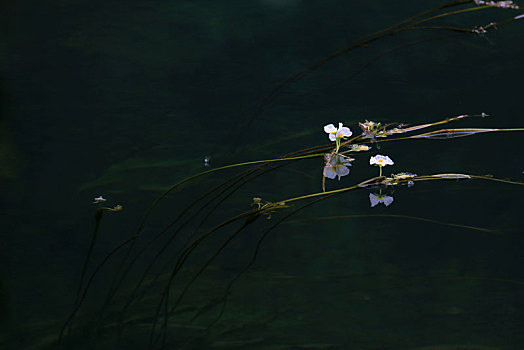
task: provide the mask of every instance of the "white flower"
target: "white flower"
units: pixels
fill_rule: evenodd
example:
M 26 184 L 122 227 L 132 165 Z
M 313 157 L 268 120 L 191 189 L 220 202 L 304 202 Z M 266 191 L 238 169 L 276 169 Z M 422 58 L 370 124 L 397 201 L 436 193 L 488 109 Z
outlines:
M 339 181 L 342 176 L 347 176 L 350 172 L 348 166 L 351 166 L 349 159 L 343 156 L 339 155 L 335 155 L 330 159 L 328 163 L 324 168 L 323 175 L 328 178 L 333 179 L 338 176 Z
M 343 123 L 339 123 L 339 125 L 338 130 L 333 124 L 329 124 L 325 126 L 324 127 L 324 131 L 329 134 L 329 139 L 332 141 L 337 141 L 335 140 L 340 139 L 343 137 L 348 137 L 352 135 L 352 133 L 348 127 L 343 127 Z
M 374 194 L 370 193 L 369 196 L 370 201 L 371 203 L 371 207 L 373 207 L 380 203 L 382 203 L 386 206 L 388 206 L 392 203 L 394 199 L 392 196 L 388 196 L 379 194 Z
M 377 155 L 370 158 L 370 165 L 377 165 L 381 167 L 388 165 L 393 165 L 394 163 L 388 156 L 378 155 Z
M 106 199 L 101 196 L 94 198 L 93 204 L 96 204 L 106 202 Z

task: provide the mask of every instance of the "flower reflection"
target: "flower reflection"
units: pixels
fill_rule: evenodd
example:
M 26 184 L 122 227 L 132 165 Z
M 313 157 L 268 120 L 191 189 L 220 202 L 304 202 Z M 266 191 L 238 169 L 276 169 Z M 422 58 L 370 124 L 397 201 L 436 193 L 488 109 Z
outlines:
M 338 179 L 349 174 L 350 172 L 348 166 L 352 166 L 350 162 L 352 159 L 341 155 L 333 155 L 327 162 L 324 168 L 323 175 L 328 178 L 333 179 L 338 176 Z
M 388 196 L 380 194 L 376 194 L 370 193 L 369 196 L 371 207 L 373 207 L 380 203 L 382 203 L 386 206 L 388 206 L 392 203 L 394 199 L 392 196 Z

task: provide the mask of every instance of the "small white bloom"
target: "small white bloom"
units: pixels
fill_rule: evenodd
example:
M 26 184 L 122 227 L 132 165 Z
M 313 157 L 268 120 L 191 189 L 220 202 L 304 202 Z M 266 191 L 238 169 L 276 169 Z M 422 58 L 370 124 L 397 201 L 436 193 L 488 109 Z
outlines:
M 374 156 L 373 155 L 370 159 L 370 165 L 377 165 L 381 167 L 388 165 L 393 165 L 394 163 L 388 156 L 378 155 Z
M 349 174 L 350 172 L 348 166 L 351 166 L 349 159 L 343 156 L 339 155 L 335 155 L 330 159 L 328 163 L 324 168 L 323 175 L 328 178 L 333 179 L 338 176 L 338 179 Z
M 210 167 L 211 163 L 210 165 L 211 157 L 209 156 L 205 156 L 204 159 L 204 166 L 206 167 Z
M 324 131 L 329 134 L 329 139 L 332 141 L 337 141 L 335 140 L 340 139 L 343 137 L 348 137 L 352 135 L 352 133 L 348 127 L 343 127 L 343 123 L 339 123 L 339 125 L 338 130 L 333 124 L 329 124 L 325 126 L 324 127 Z
M 382 203 L 386 206 L 389 206 L 393 201 L 394 200 L 392 196 L 388 196 L 379 194 L 373 194 L 371 193 L 370 192 L 369 197 L 371 203 L 371 207 L 373 207 L 380 203 Z
M 93 204 L 96 204 L 106 202 L 106 199 L 101 196 L 94 198 Z
M 362 145 L 354 144 L 349 147 L 349 151 L 357 152 L 364 151 L 368 151 L 371 147 L 366 145 Z

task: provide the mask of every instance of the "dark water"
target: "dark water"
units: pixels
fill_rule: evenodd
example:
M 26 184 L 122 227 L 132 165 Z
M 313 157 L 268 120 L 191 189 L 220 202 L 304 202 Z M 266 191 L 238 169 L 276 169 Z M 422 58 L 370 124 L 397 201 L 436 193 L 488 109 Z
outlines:
M 359 121 L 368 120 L 416 125 L 464 114 L 488 113 L 493 117 L 462 120 L 444 127 L 522 128 L 523 22 L 515 21 L 483 35 L 457 33 L 446 30 L 411 31 L 383 38 L 341 56 L 295 82 L 291 82 L 266 99 L 281 82 L 362 37 L 444 2 L 434 1 L 369 2 L 278 0 L 228 1 L 63 1 L 48 3 L 33 1 L 3 3 L 2 86 L 1 147 L 0 340 L 4 349 L 56 349 L 56 338 L 74 307 L 78 284 L 95 227 L 93 198 L 104 195 L 108 206 L 122 204 L 124 211 L 104 213 L 86 275 L 90 276 L 111 250 L 137 232 L 141 219 L 151 203 L 174 183 L 205 170 L 240 162 L 271 158 L 328 142 L 322 126 L 341 121 L 357 135 Z M 295 349 L 520 349 L 524 348 L 524 231 L 521 225 L 523 186 L 479 180 L 430 181 L 384 190 L 395 202 L 370 208 L 369 189 L 348 192 L 303 209 L 265 235 L 270 227 L 304 202 L 260 218 L 235 237 L 194 281 L 165 327 L 161 317 L 151 333 L 171 269 L 185 244 L 228 218 L 249 210 L 253 196 L 272 202 L 321 191 L 323 159 L 298 161 L 253 179 L 227 198 L 220 199 L 216 210 L 192 208 L 158 240 L 150 242 L 194 200 L 241 170 L 231 169 L 201 177 L 169 195 L 151 214 L 132 249 L 133 265 L 125 257 L 126 249 L 118 250 L 97 273 L 60 347 L 68 349 L 139 349 L 150 348 Z M 348 187 L 378 174 L 369 164 L 369 155 L 386 154 L 396 162 L 389 172 L 489 174 L 501 179 L 524 181 L 522 133 L 511 131 L 444 140 L 411 140 L 385 143 L 355 157 L 350 176 L 327 181 L 328 189 Z M 208 237 L 190 256 L 171 286 L 171 303 L 206 262 L 241 224 L 240 220 Z M 514 17 L 523 11 L 489 9 L 454 15 L 431 24 L 468 28 Z M 138 299 L 119 317 L 147 266 L 154 261 Z M 123 269 L 130 269 L 113 298 L 104 303 Z M 172 243 L 163 248 L 180 223 L 184 225 Z

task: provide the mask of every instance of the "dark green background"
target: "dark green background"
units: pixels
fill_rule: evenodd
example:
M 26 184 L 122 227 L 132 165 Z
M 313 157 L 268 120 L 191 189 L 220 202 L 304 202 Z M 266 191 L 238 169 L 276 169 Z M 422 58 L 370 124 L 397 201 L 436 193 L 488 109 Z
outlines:
M 426 9 L 441 5 L 441 1 L 319 1 L 291 0 L 209 1 L 5 1 L 2 6 L 2 106 L 1 125 L 0 341 L 4 349 L 43 348 L 56 334 L 70 310 L 94 225 L 92 198 L 103 194 L 109 205 L 122 204 L 125 211 L 104 217 L 93 259 L 99 262 L 112 247 L 133 233 L 148 205 L 169 185 L 206 169 L 202 160 L 209 155 L 213 167 L 245 161 L 274 158 L 293 151 L 328 142 L 322 126 L 341 121 L 357 134 L 359 120 L 421 124 L 463 114 L 489 113 L 493 117 L 461 121 L 449 127 L 522 127 L 523 22 L 517 21 L 481 36 L 471 34 L 394 48 L 451 32 L 419 31 L 388 37 L 340 57 L 301 80 L 282 89 L 269 104 L 259 104 L 281 81 L 363 36 L 389 26 Z M 368 191 L 356 191 L 323 202 L 294 217 L 298 222 L 282 225 L 266 239 L 254 267 L 233 287 L 223 321 L 208 335 L 183 331 L 186 348 L 272 348 L 411 349 L 441 345 L 437 349 L 517 349 L 524 348 L 524 286 L 523 187 L 477 180 L 427 183 L 395 190 L 393 205 L 369 208 Z M 389 143 L 357 157 L 349 176 L 328 183 L 328 187 L 350 186 L 377 174 L 368 164 L 369 155 L 386 154 L 395 161 L 392 172 L 408 171 L 419 174 L 450 172 L 467 173 L 523 181 L 522 133 L 499 133 L 447 140 L 417 140 Z M 254 181 L 222 208 L 215 220 L 248 210 L 253 196 L 272 201 L 320 191 L 323 160 L 315 159 L 294 164 Z M 201 277 L 198 302 L 217 299 L 236 271 L 248 261 L 257 240 L 245 235 L 225 252 L 215 268 Z M 233 171 L 194 183 L 169 201 L 145 228 L 145 235 L 152 235 L 191 199 Z M 512 17 L 522 12 L 492 9 L 455 16 L 438 23 L 469 28 Z M 108 266 L 87 298 L 86 316 L 111 280 L 112 268 Z M 372 214 L 406 215 L 493 230 L 486 232 L 406 219 L 365 216 Z M 77 348 L 113 348 L 102 338 L 90 337 Z M 314 216 L 355 215 L 346 219 L 302 222 Z M 142 333 L 127 336 L 141 350 Z

